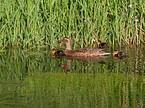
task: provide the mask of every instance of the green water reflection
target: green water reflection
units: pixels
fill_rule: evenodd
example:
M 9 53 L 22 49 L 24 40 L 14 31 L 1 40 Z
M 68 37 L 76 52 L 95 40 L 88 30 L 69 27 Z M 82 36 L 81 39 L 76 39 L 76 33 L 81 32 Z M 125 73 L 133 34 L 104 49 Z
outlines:
M 144 61 L 145 57 L 143 56 L 144 52 L 144 48 L 138 48 L 134 47 L 126 50 L 128 55 L 128 57 L 124 59 L 115 59 L 111 57 L 103 58 L 100 59 L 96 62 L 80 60 L 73 59 L 71 60 L 65 57 L 61 59 L 59 58 L 56 59 L 52 58 L 50 52 L 45 49 L 39 51 L 35 50 L 31 50 L 11 49 L 5 51 L 0 54 L 0 78 L 0 108 L 43 108 L 47 107 L 54 108 L 90 108 L 107 108 L 105 107 L 114 108 L 122 107 L 139 108 L 143 108 L 145 101 L 145 83 L 144 72 L 145 68 Z M 67 71 L 59 66 L 63 64 L 64 65 L 69 65 Z

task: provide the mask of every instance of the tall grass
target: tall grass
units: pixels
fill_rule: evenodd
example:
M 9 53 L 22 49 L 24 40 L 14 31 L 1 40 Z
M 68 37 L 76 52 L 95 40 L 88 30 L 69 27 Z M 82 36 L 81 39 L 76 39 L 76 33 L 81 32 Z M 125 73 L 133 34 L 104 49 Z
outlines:
M 112 46 L 116 45 L 129 44 L 139 44 L 144 41 L 145 29 L 145 23 L 144 19 L 145 15 L 145 4 L 143 0 L 129 0 L 131 1 L 124 0 L 120 1 L 116 0 L 112 1 L 113 0 L 102 0 L 104 1 L 96 0 L 83 0 L 85 1 L 77 0 L 38 0 L 34 1 L 30 0 L 1 0 L 0 19 L 0 46 L 4 48 L 8 45 L 16 45 L 24 47 L 29 46 L 38 46 L 47 45 L 52 48 L 56 42 L 64 37 L 68 37 L 74 39 L 74 43 L 73 47 L 77 47 L 75 46 L 80 43 L 80 47 L 89 46 L 94 46 L 93 41 L 99 41 L 97 40 L 106 41 Z

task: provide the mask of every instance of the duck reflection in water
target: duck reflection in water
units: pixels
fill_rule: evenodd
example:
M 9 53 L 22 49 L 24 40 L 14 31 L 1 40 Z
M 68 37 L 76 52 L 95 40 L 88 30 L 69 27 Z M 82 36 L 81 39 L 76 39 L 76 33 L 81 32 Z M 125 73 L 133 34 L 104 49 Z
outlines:
M 87 57 L 71 57 L 65 56 L 65 58 L 67 62 L 67 64 L 66 65 L 62 64 L 59 64 L 60 67 L 63 68 L 64 72 L 69 72 L 71 69 L 72 65 L 72 61 L 73 59 L 78 60 L 82 62 L 89 62 L 87 63 L 92 62 L 103 64 L 105 64 L 105 62 L 102 57 L 91 58 Z
M 59 64 L 60 67 L 63 68 L 64 72 L 69 72 L 71 70 L 72 64 L 72 60 L 70 59 L 66 59 L 67 63 L 66 65 L 62 64 Z

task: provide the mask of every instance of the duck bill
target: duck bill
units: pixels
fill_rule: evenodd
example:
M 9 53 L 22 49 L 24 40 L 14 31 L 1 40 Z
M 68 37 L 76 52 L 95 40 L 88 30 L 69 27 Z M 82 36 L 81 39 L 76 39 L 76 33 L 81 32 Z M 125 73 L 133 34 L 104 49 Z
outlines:
M 63 43 L 61 41 L 56 44 L 58 44 Z

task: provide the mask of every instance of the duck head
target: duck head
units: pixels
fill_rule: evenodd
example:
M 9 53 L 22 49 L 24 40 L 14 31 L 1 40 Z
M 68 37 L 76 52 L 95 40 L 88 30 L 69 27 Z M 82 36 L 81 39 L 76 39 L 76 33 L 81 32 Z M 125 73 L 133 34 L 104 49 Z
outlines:
M 72 50 L 71 47 L 71 42 L 69 38 L 63 38 L 63 40 L 59 42 L 58 41 L 58 45 L 60 43 L 66 44 L 67 48 L 66 46 L 66 50 Z

